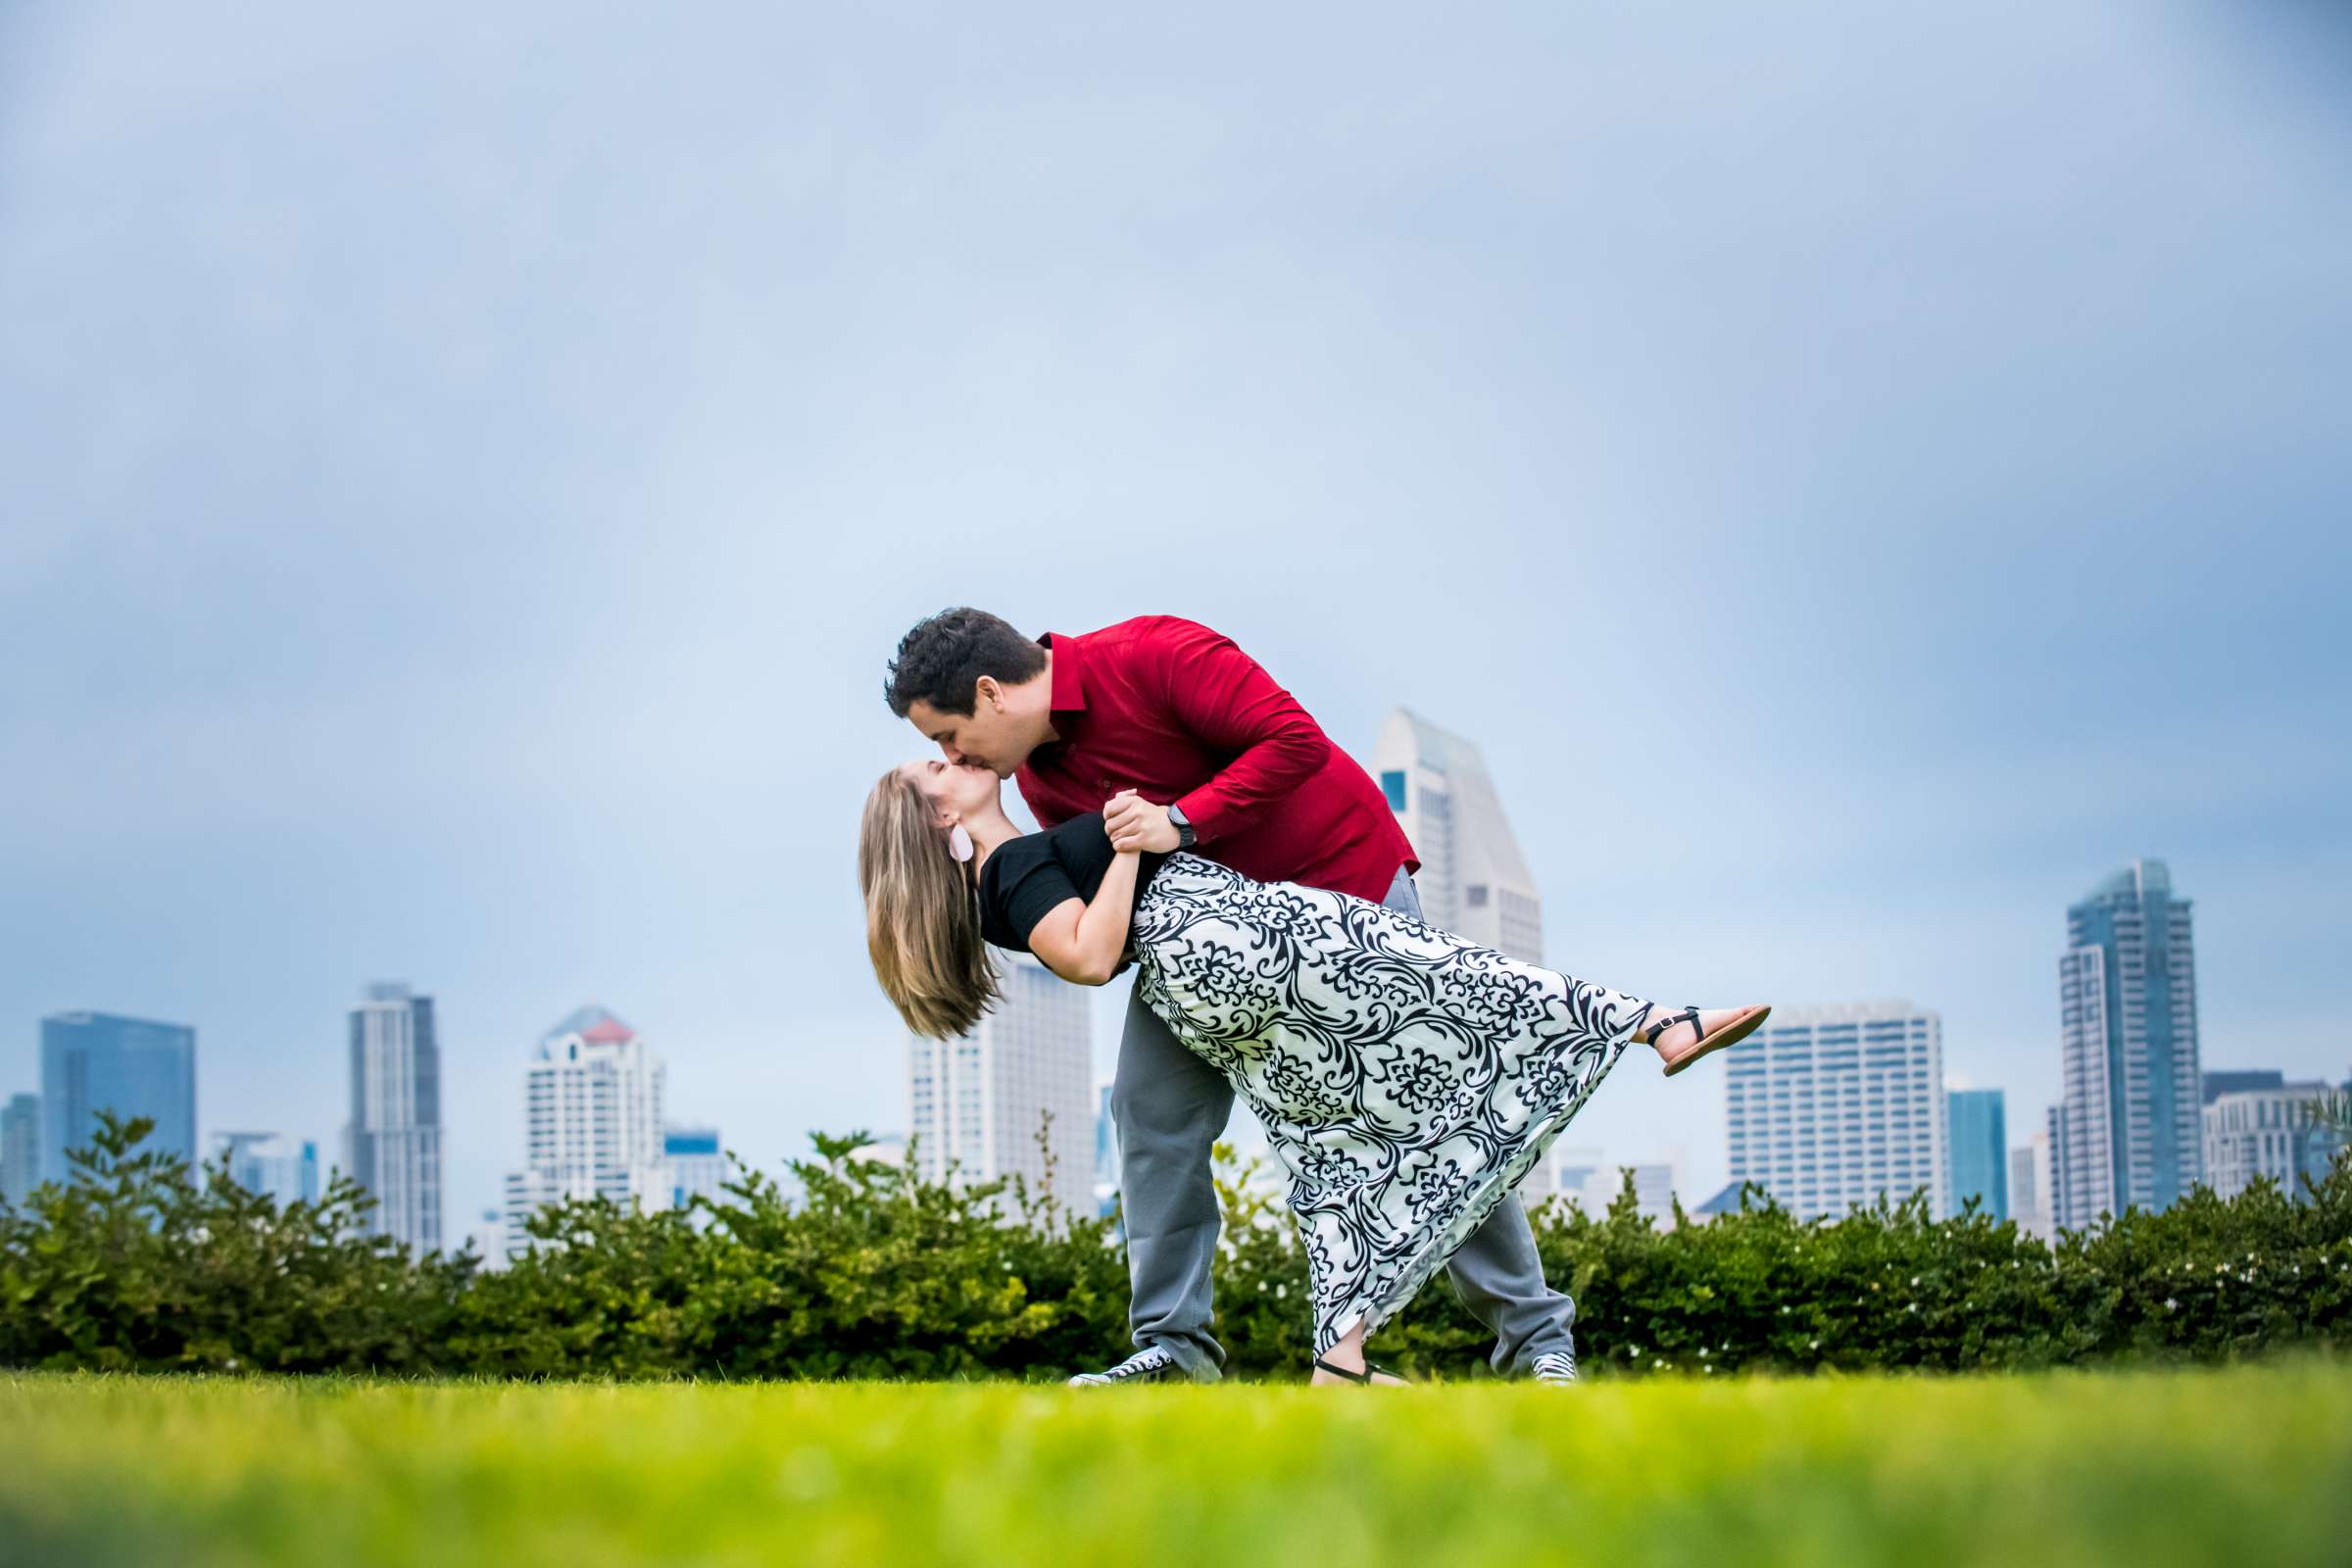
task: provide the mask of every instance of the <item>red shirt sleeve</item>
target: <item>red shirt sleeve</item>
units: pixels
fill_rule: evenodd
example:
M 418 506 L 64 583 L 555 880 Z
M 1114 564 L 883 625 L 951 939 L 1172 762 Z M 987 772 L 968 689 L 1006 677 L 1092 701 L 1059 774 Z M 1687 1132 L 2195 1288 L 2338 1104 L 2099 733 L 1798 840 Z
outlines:
M 1310 714 L 1231 640 L 1204 626 L 1171 616 L 1153 639 L 1163 662 L 1167 706 L 1183 724 L 1211 749 L 1237 754 L 1214 778 L 1176 801 L 1202 844 L 1241 827 L 1319 772 L 1330 756 L 1330 742 Z

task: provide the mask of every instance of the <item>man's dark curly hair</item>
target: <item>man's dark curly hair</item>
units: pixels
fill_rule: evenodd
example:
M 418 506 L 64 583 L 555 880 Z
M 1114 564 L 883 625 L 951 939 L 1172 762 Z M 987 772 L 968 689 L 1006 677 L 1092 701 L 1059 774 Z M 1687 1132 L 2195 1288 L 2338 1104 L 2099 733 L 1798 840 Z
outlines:
M 975 609 L 955 607 L 920 621 L 903 638 L 887 672 L 885 696 L 893 714 L 906 718 L 913 702 L 920 699 L 943 713 L 968 717 L 976 707 L 976 680 L 985 675 L 1011 686 L 1032 678 L 1045 667 L 1046 650 L 1000 617 Z

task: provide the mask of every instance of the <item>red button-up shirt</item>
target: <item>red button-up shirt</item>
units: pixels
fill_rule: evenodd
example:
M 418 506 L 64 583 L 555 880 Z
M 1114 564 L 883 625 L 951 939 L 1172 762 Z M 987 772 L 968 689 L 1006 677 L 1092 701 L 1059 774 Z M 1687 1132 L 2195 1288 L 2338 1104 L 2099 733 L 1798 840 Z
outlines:
M 1129 789 L 1157 804 L 1176 804 L 1196 829 L 1198 851 L 1258 880 L 1298 882 L 1379 901 L 1387 896 L 1399 866 L 1418 869 L 1413 850 L 1374 781 L 1263 668 L 1218 632 L 1176 616 L 1145 616 L 1083 635 L 1052 634 L 1040 639 L 1053 653 L 1051 721 L 1059 739 L 1037 748 L 1015 775 L 1021 794 L 1041 825 L 1048 827 L 1101 808 L 1117 791 Z

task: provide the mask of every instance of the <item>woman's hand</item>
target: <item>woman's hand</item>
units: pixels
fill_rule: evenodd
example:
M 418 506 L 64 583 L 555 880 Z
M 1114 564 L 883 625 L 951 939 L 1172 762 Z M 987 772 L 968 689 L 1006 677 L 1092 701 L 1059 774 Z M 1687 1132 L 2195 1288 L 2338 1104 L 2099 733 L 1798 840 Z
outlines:
M 1143 799 L 1131 789 L 1118 792 L 1104 807 L 1105 829 L 1116 853 L 1133 854 L 1144 852 L 1170 853 L 1178 848 L 1179 838 L 1174 824 L 1169 821 L 1166 808 Z

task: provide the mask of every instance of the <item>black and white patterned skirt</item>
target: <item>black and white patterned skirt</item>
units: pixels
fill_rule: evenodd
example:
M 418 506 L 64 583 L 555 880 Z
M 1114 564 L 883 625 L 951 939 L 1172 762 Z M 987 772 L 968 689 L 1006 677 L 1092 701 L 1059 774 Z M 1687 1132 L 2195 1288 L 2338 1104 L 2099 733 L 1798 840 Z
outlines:
M 1138 905 L 1132 927 L 1140 996 L 1185 1045 L 1219 1069 L 1258 1114 L 1285 1176 L 1309 1266 L 1318 1353 L 1344 1338 L 1360 1316 L 1369 1334 L 1401 1307 L 1530 1171 L 1605 1076 L 1650 1006 L 1646 1002 L 1505 956 L 1379 904 L 1292 883 L 1260 883 L 1195 854 L 1175 854 L 1160 866 Z

